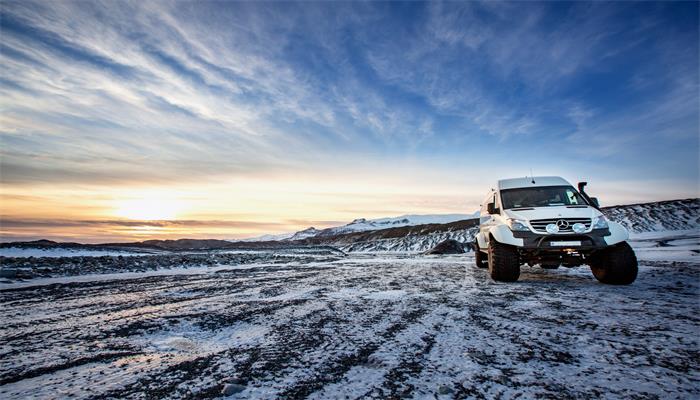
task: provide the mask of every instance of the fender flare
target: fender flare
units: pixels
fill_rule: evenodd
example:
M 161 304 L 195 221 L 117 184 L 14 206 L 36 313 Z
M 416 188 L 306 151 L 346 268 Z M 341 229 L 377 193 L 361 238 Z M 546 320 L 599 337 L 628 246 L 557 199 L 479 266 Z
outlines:
M 487 242 L 484 237 L 484 235 L 480 232 L 479 231 L 476 235 L 476 242 L 479 249 L 486 249 L 487 247 Z
M 623 242 L 629 239 L 629 233 L 627 229 L 622 225 L 616 222 L 609 221 L 608 223 L 610 235 L 604 237 L 605 242 L 609 245 L 613 245 L 618 243 Z
M 495 240 L 500 243 L 510 245 L 523 247 L 524 243 L 523 239 L 519 238 L 515 238 L 511 230 L 507 226 L 503 225 L 498 225 L 490 228 L 489 233 L 493 238 Z

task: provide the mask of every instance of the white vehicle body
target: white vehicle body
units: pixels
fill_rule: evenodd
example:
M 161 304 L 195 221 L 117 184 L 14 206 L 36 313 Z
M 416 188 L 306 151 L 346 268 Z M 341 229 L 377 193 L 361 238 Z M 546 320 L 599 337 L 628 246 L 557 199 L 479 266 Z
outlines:
M 476 265 L 485 269 L 487 263 L 493 279 L 504 281 L 518 280 L 520 264 L 539 265 L 545 268 L 556 268 L 562 265 L 571 267 L 589 263 L 598 281 L 614 284 L 629 284 L 636 278 L 637 270 L 636 257 L 626 241 L 630 235 L 622 225 L 608 220 L 599 209 L 597 199 L 589 197 L 583 190 L 585 183 L 578 183 L 579 191 L 563 178 L 550 176 L 541 176 L 499 180 L 495 188 L 490 190 L 484 199 L 480 211 L 480 227 L 475 239 Z
M 509 227 L 508 220 L 523 221 L 532 233 L 544 235 L 556 235 L 564 242 L 567 236 L 572 236 L 572 232 L 560 232 L 552 234 L 533 226 L 531 221 L 546 220 L 590 220 L 583 234 L 590 234 L 593 230 L 592 221 L 604 215 L 590 204 L 571 206 L 526 207 L 511 209 L 503 209 L 499 194 L 504 190 L 531 187 L 566 186 L 573 187 L 569 182 L 559 177 L 528 177 L 524 178 L 507 179 L 498 181 L 497 189 L 490 190 L 482 203 L 480 214 L 480 227 L 477 239 L 480 248 L 486 251 L 491 236 L 500 243 L 521 247 L 525 245 L 523 238 L 517 238 Z M 610 234 L 602 237 L 606 245 L 613 245 L 625 241 L 629 238 L 628 231 L 621 225 L 611 221 L 607 221 Z M 488 203 L 495 202 L 496 206 L 501 212 L 496 214 L 489 214 L 486 208 Z

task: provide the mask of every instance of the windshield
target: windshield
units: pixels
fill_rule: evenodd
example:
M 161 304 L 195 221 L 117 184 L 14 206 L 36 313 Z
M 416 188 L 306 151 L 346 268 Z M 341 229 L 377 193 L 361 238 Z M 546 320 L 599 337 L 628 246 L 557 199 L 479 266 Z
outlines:
M 550 186 L 548 187 L 535 187 L 511 189 L 501 190 L 501 201 L 504 209 L 531 207 L 564 206 L 571 205 L 588 205 L 583 198 L 572 186 Z

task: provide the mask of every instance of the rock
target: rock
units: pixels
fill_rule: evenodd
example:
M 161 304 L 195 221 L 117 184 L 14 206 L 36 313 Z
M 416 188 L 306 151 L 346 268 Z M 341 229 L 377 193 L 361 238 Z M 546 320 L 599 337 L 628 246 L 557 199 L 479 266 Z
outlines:
M 1 268 L 0 271 L 0 277 L 5 278 L 15 278 L 17 275 L 17 269 L 7 268 Z
M 438 394 L 443 395 L 449 394 L 453 392 L 452 388 L 446 385 L 440 385 L 438 388 Z
M 229 383 L 225 384 L 222 390 L 221 394 L 225 396 L 229 396 L 244 391 L 247 387 L 242 385 L 233 383 Z
M 221 380 L 221 382 L 225 384 L 235 384 L 245 386 L 246 381 L 242 379 L 235 377 L 227 377 Z
M 460 254 L 465 253 L 464 246 L 463 244 L 457 241 L 452 239 L 448 239 L 438 244 L 434 247 L 423 254 Z

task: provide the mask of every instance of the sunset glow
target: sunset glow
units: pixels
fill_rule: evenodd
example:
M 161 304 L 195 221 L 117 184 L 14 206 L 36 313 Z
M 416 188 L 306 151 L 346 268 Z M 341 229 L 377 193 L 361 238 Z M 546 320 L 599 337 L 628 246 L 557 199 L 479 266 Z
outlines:
M 135 220 L 144 220 L 148 221 L 161 220 L 172 220 L 177 219 L 178 213 L 182 211 L 182 206 L 179 200 L 162 196 L 147 196 L 139 198 L 121 200 L 117 202 L 117 206 L 114 213 L 117 217 Z

